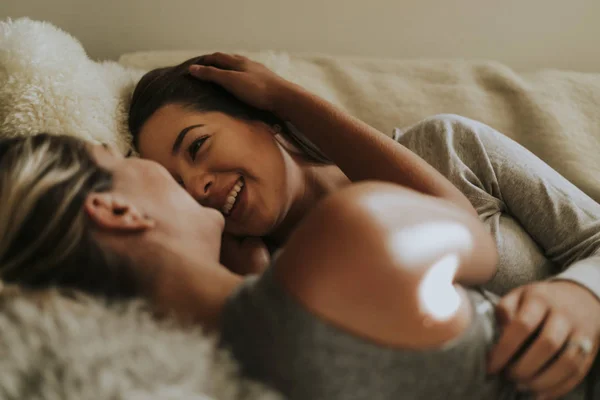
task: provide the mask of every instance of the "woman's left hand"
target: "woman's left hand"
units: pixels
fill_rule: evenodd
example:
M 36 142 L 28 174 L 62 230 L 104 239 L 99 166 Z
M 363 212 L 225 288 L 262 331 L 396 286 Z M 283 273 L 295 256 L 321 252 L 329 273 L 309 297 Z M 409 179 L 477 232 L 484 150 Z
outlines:
M 275 113 L 279 100 L 279 96 L 288 88 L 294 85 L 278 75 L 263 65 L 242 56 L 222 53 L 215 53 L 208 55 L 202 56 L 196 65 L 191 65 L 189 69 L 191 75 L 201 80 L 211 81 L 221 86 L 243 102 L 256 108 Z
M 501 337 L 491 352 L 488 367 L 488 373 L 497 373 L 505 369 L 509 378 L 515 381 L 522 390 L 533 392 L 541 399 L 552 399 L 560 397 L 573 389 L 583 380 L 593 363 L 598 350 L 598 339 L 600 335 L 600 301 L 587 289 L 575 283 L 567 281 L 555 281 L 551 282 L 540 282 L 517 288 L 503 298 L 497 306 L 497 311 L 502 330 Z M 521 353 L 514 361 L 517 352 Z

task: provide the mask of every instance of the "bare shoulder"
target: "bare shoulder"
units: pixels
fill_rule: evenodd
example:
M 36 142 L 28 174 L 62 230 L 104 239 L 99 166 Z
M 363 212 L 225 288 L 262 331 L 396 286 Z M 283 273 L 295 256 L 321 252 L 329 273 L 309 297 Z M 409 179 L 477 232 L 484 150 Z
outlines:
M 385 183 L 369 182 L 349 186 L 321 202 L 304 220 L 290 238 L 275 267 L 275 277 L 290 294 L 314 314 L 344 329 L 382 344 L 403 347 L 429 347 L 453 338 L 468 323 L 469 314 L 463 298 L 453 285 L 458 266 L 459 262 L 481 262 L 481 279 L 486 280 L 493 272 L 494 259 L 488 254 L 472 251 L 476 237 L 484 238 L 478 245 L 491 246 L 485 239 L 487 234 L 477 219 L 443 200 L 423 195 L 408 189 Z M 447 305 L 450 300 L 456 302 L 456 311 L 438 324 L 430 318 L 431 312 L 423 302 L 423 291 L 435 265 L 442 265 L 437 273 L 441 281 L 435 283 L 436 299 Z

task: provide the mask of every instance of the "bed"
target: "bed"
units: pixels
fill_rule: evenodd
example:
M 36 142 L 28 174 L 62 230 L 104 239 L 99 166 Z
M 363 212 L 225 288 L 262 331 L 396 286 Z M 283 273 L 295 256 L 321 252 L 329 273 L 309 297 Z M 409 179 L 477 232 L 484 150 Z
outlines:
M 284 76 L 314 91 L 387 134 L 391 134 L 394 127 L 410 125 L 427 116 L 443 113 L 455 113 L 485 122 L 529 148 L 595 199 L 600 202 L 600 74 L 550 70 L 519 72 L 499 63 L 486 61 L 426 60 L 385 60 L 265 51 L 240 53 L 262 62 Z M 0 318 L 0 397 L 8 399 L 27 398 L 96 399 L 273 399 L 275 395 L 263 388 L 241 389 L 234 365 L 214 349 L 214 340 L 198 331 L 185 334 L 150 321 L 142 308 L 115 309 L 95 301 L 74 311 L 56 293 L 51 308 L 42 310 L 32 301 L 25 299 L 3 303 L 4 312 Z M 93 142 L 112 143 L 125 153 L 131 148 L 126 123 L 128 101 L 137 80 L 149 69 L 177 63 L 212 49 L 181 51 L 151 51 L 123 54 L 117 62 L 96 62 L 89 59 L 80 43 L 73 37 L 51 24 L 25 19 L 0 22 L 0 137 L 46 132 L 70 134 Z M 203 356 L 190 355 L 185 349 L 195 349 Z M 172 350 L 164 351 L 167 342 Z M 204 379 L 193 379 L 199 373 Z

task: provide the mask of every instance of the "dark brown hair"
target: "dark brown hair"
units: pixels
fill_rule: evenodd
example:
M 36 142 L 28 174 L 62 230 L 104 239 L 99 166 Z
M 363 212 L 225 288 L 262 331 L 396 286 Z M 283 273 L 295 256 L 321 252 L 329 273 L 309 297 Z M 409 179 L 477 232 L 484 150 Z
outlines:
M 92 294 L 115 298 L 131 297 L 137 293 L 132 271 L 127 260 L 102 247 L 93 236 L 91 222 L 83 210 L 88 193 L 110 190 L 113 182 L 111 173 L 98 166 L 83 141 L 71 137 L 41 134 L 0 140 L 0 279 L 34 289 L 57 287 L 78 289 Z
M 189 66 L 196 64 L 200 61 L 200 57 L 196 57 L 175 66 L 155 69 L 145 74 L 137 84 L 132 97 L 129 112 L 129 129 L 133 137 L 133 143 L 137 147 L 139 138 L 139 134 L 143 126 L 152 115 L 163 106 L 171 104 L 178 104 L 202 112 L 221 112 L 237 119 L 261 121 L 271 126 L 278 125 L 282 128 L 282 133 L 288 141 L 296 147 L 305 157 L 309 161 L 322 164 L 331 164 L 330 159 L 305 137 L 295 130 L 291 129 L 272 113 L 257 109 L 241 101 L 221 87 L 213 83 L 201 81 L 191 76 L 188 71 Z

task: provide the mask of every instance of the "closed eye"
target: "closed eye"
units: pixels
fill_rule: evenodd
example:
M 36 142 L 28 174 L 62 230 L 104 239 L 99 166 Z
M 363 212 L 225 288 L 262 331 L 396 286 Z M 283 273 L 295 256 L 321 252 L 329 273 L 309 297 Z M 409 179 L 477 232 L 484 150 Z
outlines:
M 195 161 L 197 154 L 206 140 L 208 139 L 208 135 L 196 139 L 190 144 L 188 148 L 188 152 L 192 161 Z

